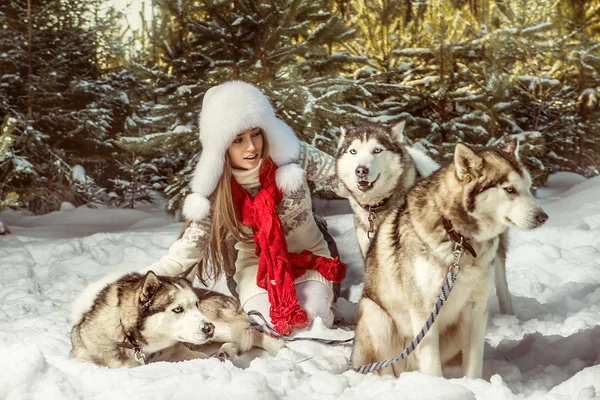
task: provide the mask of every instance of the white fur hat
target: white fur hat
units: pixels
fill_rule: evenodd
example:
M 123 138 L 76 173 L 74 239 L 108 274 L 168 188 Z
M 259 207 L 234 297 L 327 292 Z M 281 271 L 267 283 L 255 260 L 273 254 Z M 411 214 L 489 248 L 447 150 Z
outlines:
M 273 108 L 266 97 L 256 86 L 240 81 L 230 81 L 209 89 L 205 94 L 199 122 L 200 130 L 200 138 L 203 148 L 190 185 L 193 193 L 186 197 L 182 213 L 186 219 L 199 222 L 210 213 L 210 203 L 208 198 L 214 191 L 223 172 L 226 151 L 238 134 L 248 129 L 258 127 L 262 128 L 269 143 L 269 155 L 278 166 L 276 182 L 281 190 L 288 193 L 301 187 L 306 174 L 296 162 L 299 152 L 299 141 L 290 127 L 280 119 L 276 118 Z

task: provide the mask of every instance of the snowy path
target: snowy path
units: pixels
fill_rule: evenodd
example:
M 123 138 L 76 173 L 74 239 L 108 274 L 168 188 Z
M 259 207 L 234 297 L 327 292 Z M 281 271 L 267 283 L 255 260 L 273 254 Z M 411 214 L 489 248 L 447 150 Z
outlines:
M 517 316 L 499 315 L 496 297 L 491 299 L 491 310 L 486 337 L 484 380 L 434 378 L 418 373 L 409 373 L 396 380 L 344 371 L 351 347 L 331 347 L 309 343 L 293 344 L 274 358 L 256 350 L 235 360 L 234 364 L 213 359 L 170 364 L 159 363 L 128 370 L 111 370 L 80 362 L 68 360 L 70 303 L 87 284 L 109 272 L 142 268 L 159 258 L 175 238 L 180 227 L 154 208 L 143 210 L 101 210 L 79 209 L 54 213 L 39 217 L 25 217 L 13 212 L 4 212 L 1 216 L 14 233 L 0 238 L 0 399 L 187 399 L 396 399 L 503 399 L 516 398 L 591 399 L 600 396 L 600 177 L 580 183 L 565 192 L 546 191 L 542 205 L 551 218 L 544 227 L 532 232 L 511 232 L 512 243 L 508 256 L 508 278 Z M 341 293 L 352 302 L 338 301 L 338 315 L 352 323 L 362 284 L 362 264 L 354 236 L 352 217 L 346 214 L 327 218 L 343 258 L 351 267 Z M 309 334 L 340 338 L 352 335 L 346 328 L 329 331 L 317 323 Z

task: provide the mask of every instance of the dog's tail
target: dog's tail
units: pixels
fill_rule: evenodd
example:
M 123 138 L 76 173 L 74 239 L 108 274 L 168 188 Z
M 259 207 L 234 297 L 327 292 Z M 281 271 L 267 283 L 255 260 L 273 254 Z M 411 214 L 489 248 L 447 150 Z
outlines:
M 80 323 L 83 318 L 83 315 L 92 309 L 95 301 L 99 293 L 107 286 L 115 282 L 128 273 L 122 272 L 115 272 L 105 276 L 97 281 L 90 284 L 83 290 L 73 302 L 71 308 L 70 323 L 74 326 Z
M 415 163 L 415 167 L 418 173 L 421 177 L 425 177 L 430 175 L 434 172 L 439 169 L 440 165 L 427 155 L 423 152 L 419 150 L 412 147 L 407 146 L 406 148 L 414 163 Z

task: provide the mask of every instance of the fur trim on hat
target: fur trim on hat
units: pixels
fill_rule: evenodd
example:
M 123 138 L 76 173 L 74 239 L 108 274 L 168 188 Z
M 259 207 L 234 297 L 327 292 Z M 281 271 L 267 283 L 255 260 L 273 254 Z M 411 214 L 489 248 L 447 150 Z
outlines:
M 303 183 L 305 179 L 306 174 L 305 170 L 301 168 L 298 164 L 294 163 L 285 165 L 278 168 L 276 172 L 276 184 L 283 192 L 288 194 L 298 189 Z
M 200 221 L 203 219 L 209 214 L 211 205 L 208 199 L 196 193 L 192 193 L 186 197 L 183 208 L 182 212 L 184 217 L 188 220 L 196 221 Z
M 298 172 L 299 166 L 295 163 L 300 151 L 299 141 L 290 127 L 276 116 L 273 108 L 266 97 L 256 86 L 240 81 L 229 81 L 208 90 L 205 94 L 199 122 L 200 130 L 200 138 L 203 149 L 193 175 L 190 185 L 193 192 L 185 201 L 183 212 L 185 217 L 198 222 L 208 215 L 211 206 L 207 198 L 213 193 L 223 172 L 226 151 L 237 135 L 250 128 L 261 127 L 269 143 L 269 155 L 278 167 L 285 167 L 278 170 L 276 179 L 278 187 L 283 191 L 288 193 L 301 187 L 304 176 Z

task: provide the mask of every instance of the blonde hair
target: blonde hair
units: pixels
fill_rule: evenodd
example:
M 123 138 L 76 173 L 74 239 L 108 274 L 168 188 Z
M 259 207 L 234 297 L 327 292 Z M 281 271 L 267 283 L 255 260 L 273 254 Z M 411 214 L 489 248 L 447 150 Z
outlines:
M 217 280 L 224 271 L 230 276 L 235 272 L 234 259 L 232 259 L 232 244 L 228 233 L 236 240 L 240 242 L 252 242 L 254 236 L 244 229 L 244 225 L 238 220 L 231 189 L 231 179 L 235 179 L 232 172 L 233 167 L 227 150 L 225 155 L 223 172 L 215 190 L 209 199 L 212 205 L 212 217 L 208 245 L 204 257 L 204 261 L 198 264 L 197 276 L 205 286 L 208 280 Z M 269 153 L 269 145 L 264 132 L 261 128 L 263 140 L 261 159 L 265 159 Z M 180 233 L 181 238 L 191 222 L 187 220 Z

